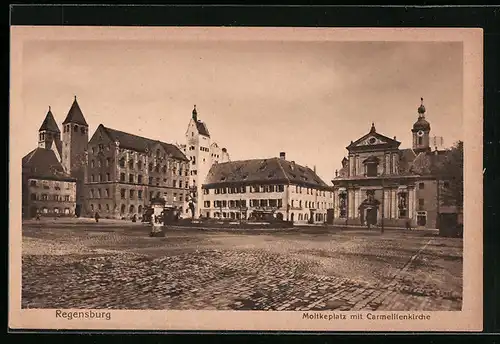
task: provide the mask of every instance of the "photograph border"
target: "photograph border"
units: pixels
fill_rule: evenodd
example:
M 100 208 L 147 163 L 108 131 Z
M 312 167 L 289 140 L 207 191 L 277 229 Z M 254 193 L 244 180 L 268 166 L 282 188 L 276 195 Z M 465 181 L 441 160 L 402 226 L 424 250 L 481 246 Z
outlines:
M 415 322 L 410 325 L 391 323 L 391 328 L 387 328 L 387 323 L 378 323 L 365 326 L 343 324 L 336 322 L 328 323 L 329 327 L 319 323 L 306 322 L 291 313 L 299 314 L 303 312 L 279 312 L 287 315 L 284 323 L 278 320 L 276 326 L 270 328 L 262 313 L 277 319 L 275 312 L 217 311 L 219 324 L 221 316 L 228 315 L 227 319 L 232 321 L 231 326 L 215 326 L 208 321 L 213 316 L 207 315 L 207 321 L 202 324 L 204 316 L 212 311 L 188 311 L 199 313 L 202 317 L 180 314 L 187 311 L 126 311 L 111 310 L 114 319 L 107 323 L 89 321 L 55 321 L 44 315 L 50 310 L 20 310 L 15 307 L 15 303 L 20 302 L 20 208 L 20 166 L 14 162 L 19 161 L 23 152 L 15 152 L 11 141 L 10 188 L 10 222 L 9 226 L 10 266 L 10 296 L 9 300 L 10 320 L 10 327 L 15 328 L 82 329 L 81 325 L 85 323 L 85 329 L 124 329 L 165 330 L 245 330 L 271 331 L 275 330 L 322 331 L 340 330 L 347 331 L 482 331 L 482 165 L 482 134 L 482 105 L 482 29 L 392 29 L 370 28 L 357 29 L 335 28 L 331 29 L 321 28 L 296 29 L 292 28 L 231 28 L 222 31 L 249 30 L 262 39 L 280 39 L 269 31 L 292 34 L 294 40 L 306 39 L 311 33 L 315 38 L 320 37 L 327 40 L 329 31 L 353 41 L 363 40 L 356 36 L 364 33 L 368 41 L 379 40 L 462 41 L 464 48 L 464 135 L 467 139 L 465 143 L 465 207 L 464 222 L 466 228 L 480 228 L 472 234 L 464 232 L 464 274 L 464 295 L 463 302 L 464 310 L 460 320 L 446 312 L 428 312 L 440 320 L 440 324 L 428 324 Z M 29 28 L 12 27 L 11 36 L 11 114 L 22 112 L 22 96 L 18 90 L 22 81 L 22 69 L 20 65 L 22 50 L 17 32 L 23 31 L 28 32 Z M 221 28 L 167 28 L 179 32 L 180 36 L 189 31 L 199 39 L 208 40 L 214 37 L 205 33 Z M 144 33 L 150 39 L 165 28 L 118 28 L 123 32 L 127 32 L 136 38 Z M 99 30 L 101 39 L 116 28 L 68 27 L 66 32 L 76 32 L 80 35 L 84 32 Z M 49 32 L 55 28 L 44 27 L 36 29 L 47 32 L 42 34 L 38 32 L 33 36 L 27 34 L 20 40 L 33 39 L 54 39 L 54 33 Z M 11 140 L 15 135 L 15 130 L 19 130 L 19 120 L 11 115 L 10 120 Z M 170 312 L 174 319 L 161 319 L 160 313 Z M 238 313 L 259 313 L 248 317 L 234 316 Z M 67 33 L 62 34 L 58 31 L 56 39 L 68 39 Z M 180 328 L 178 324 L 187 324 L 190 320 L 194 326 Z M 291 328 L 289 320 L 293 317 L 295 326 Z M 139 314 L 140 318 L 136 317 L 137 312 L 150 314 Z M 309 32 L 301 37 L 302 32 Z M 388 39 L 389 31 L 392 36 Z M 115 33 L 108 34 L 112 37 Z

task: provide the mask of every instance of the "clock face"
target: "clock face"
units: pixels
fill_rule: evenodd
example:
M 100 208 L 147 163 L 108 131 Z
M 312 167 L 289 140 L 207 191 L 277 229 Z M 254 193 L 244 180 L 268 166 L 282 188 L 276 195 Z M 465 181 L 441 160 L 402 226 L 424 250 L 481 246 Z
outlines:
M 418 131 L 417 135 L 420 137 L 424 135 L 424 133 L 421 129 L 420 131 Z

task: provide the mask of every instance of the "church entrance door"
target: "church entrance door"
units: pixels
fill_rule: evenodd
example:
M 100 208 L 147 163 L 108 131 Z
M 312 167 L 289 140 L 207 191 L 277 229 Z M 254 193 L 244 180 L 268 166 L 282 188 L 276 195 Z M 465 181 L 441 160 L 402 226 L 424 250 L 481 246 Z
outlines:
M 377 208 L 373 207 L 371 208 L 367 208 L 366 211 L 366 223 L 372 225 L 376 225 L 377 223 Z

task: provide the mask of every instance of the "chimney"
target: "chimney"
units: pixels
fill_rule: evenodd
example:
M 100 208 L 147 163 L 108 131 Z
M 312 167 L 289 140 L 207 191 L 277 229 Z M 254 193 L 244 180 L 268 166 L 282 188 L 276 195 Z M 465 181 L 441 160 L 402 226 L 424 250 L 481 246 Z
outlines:
M 316 174 L 316 165 L 314 165 L 313 168 L 314 173 Z
M 396 141 L 396 136 L 394 136 L 394 140 Z
M 285 160 L 286 158 L 286 153 L 284 152 L 280 152 L 279 157 L 280 155 L 280 159 Z
M 294 170 L 295 168 L 295 161 L 291 161 L 291 169 Z

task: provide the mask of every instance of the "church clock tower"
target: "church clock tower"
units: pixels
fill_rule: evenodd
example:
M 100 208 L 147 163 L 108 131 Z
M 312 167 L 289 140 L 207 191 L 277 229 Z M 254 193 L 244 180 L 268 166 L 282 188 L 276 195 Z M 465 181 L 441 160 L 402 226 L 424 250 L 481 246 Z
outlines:
M 425 114 L 426 110 L 423 102 L 423 98 L 421 98 L 421 104 L 418 109 L 418 120 L 414 124 L 412 130 L 412 147 L 415 153 L 430 151 L 430 124 L 425 118 Z

